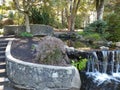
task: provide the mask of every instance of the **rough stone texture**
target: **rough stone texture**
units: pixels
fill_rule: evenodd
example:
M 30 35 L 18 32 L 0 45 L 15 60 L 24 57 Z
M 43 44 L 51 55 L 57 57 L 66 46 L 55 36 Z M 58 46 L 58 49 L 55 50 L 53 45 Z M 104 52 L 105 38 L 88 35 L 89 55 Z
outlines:
M 13 25 L 14 23 L 12 19 L 8 18 L 3 18 L 1 22 L 2 22 L 3 25 Z
M 45 65 L 29 63 L 28 62 L 24 62 L 20 60 L 16 59 L 11 56 L 10 51 L 11 43 L 13 42 L 9 42 L 9 43 L 6 50 L 6 62 L 7 62 L 6 66 L 6 70 L 9 80 L 13 83 L 19 86 L 19 87 L 30 88 L 36 90 L 80 90 L 81 83 L 79 73 L 77 69 L 73 66 L 64 67 L 56 66 Z
M 17 35 L 21 33 L 21 32 L 25 32 L 25 26 L 12 25 L 7 25 L 5 26 L 4 27 L 4 35 L 15 35 L 13 34 Z
M 64 48 L 65 45 L 63 41 L 57 38 L 49 36 L 45 36 L 47 37 L 44 37 L 40 40 L 38 45 L 36 49 L 37 51 L 36 59 L 42 64 L 53 65 L 61 65 L 61 66 L 65 65 L 70 64 L 70 60 L 68 58 L 65 47 Z
M 120 42 L 116 42 L 116 46 L 119 47 L 120 47 Z
M 50 36 L 53 35 L 53 28 L 51 26 L 45 25 L 34 24 L 30 26 L 31 29 L 31 33 L 34 35 L 46 35 Z
M 49 35 L 49 36 L 53 35 L 53 28 L 52 27 L 47 25 L 33 24 L 34 25 L 30 25 L 31 31 L 32 34 L 35 35 Z M 25 31 L 25 26 L 20 25 L 22 26 L 18 25 L 20 26 L 14 25 L 6 25 L 4 28 L 4 34 L 7 35 L 15 34 L 16 35 L 20 34 L 21 32 L 25 32 L 26 30 Z

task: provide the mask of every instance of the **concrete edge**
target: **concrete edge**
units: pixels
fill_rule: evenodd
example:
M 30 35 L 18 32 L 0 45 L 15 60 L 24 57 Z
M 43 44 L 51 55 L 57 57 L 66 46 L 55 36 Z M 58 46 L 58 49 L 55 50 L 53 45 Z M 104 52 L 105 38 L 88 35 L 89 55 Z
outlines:
M 51 68 L 60 69 L 70 69 L 75 68 L 75 69 L 77 68 L 71 65 L 72 66 L 56 66 L 48 65 L 38 64 L 27 62 L 17 59 L 12 56 L 10 51 L 11 49 L 11 45 L 14 39 L 15 41 L 15 38 L 14 38 L 9 41 L 7 46 L 6 49 L 5 53 L 6 59 L 11 61 L 14 62 L 26 65 L 30 65 L 34 67 L 39 67 L 40 66 L 49 68 L 47 67 Z
M 80 88 L 81 86 L 80 82 L 81 84 L 80 75 L 77 69 L 77 68 L 71 65 L 72 66 L 56 66 L 48 65 L 38 64 L 26 62 L 23 61 L 15 58 L 12 56 L 10 51 L 11 49 L 11 45 L 14 39 L 15 41 L 15 38 L 14 38 L 9 41 L 7 46 L 6 49 L 5 53 L 6 59 L 7 60 L 11 62 L 12 62 L 25 65 L 26 66 L 38 67 L 42 67 L 47 68 L 59 70 L 60 69 L 68 70 L 70 73 L 72 69 L 74 69 L 76 73 L 75 72 L 75 77 L 73 77 L 72 82 L 72 84 L 71 85 L 77 88 Z

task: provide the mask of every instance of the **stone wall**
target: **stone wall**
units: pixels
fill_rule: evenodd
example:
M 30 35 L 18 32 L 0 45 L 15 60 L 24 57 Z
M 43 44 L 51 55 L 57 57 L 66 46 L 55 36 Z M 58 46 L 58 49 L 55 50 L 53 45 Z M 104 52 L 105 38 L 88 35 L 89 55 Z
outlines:
M 81 83 L 79 73 L 77 69 L 73 66 L 55 66 L 47 65 L 35 64 L 26 62 L 16 59 L 15 58 L 11 56 L 10 50 L 12 41 L 10 41 L 6 49 L 6 62 L 7 62 L 6 66 L 6 70 L 8 78 L 10 81 L 19 87 L 29 88 L 29 90 L 31 89 L 32 90 L 80 90 Z
M 31 33 L 34 35 L 49 35 L 49 36 L 53 35 L 53 28 L 51 26 L 45 25 L 36 24 L 32 24 L 31 26 L 30 24 Z M 4 35 L 13 35 L 13 34 L 17 35 L 21 33 L 21 32 L 25 32 L 26 30 L 25 31 L 25 26 L 21 25 L 17 26 L 19 25 L 7 25 L 5 26 L 4 27 Z

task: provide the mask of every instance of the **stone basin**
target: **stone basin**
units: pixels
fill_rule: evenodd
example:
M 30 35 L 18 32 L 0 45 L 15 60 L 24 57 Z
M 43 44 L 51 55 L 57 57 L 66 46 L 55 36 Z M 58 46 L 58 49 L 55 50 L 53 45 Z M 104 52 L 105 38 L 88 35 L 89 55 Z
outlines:
M 8 44 L 6 50 L 6 70 L 8 78 L 12 84 L 13 83 L 16 86 L 20 88 L 24 88 L 30 90 L 80 90 L 81 84 L 80 76 L 78 70 L 73 66 L 56 66 L 48 65 L 36 64 L 22 61 L 22 60 L 17 59 L 12 56 L 10 51 L 12 42 L 12 39 Z

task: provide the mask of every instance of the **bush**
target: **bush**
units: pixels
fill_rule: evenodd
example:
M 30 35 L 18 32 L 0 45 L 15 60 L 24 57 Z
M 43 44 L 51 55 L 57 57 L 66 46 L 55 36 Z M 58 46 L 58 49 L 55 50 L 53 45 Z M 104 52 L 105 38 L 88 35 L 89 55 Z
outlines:
M 107 31 L 108 31 L 110 35 L 109 36 L 107 39 L 111 41 L 120 41 L 120 18 L 119 14 L 113 13 L 111 14 L 109 14 L 106 19 L 107 23 L 108 23 L 108 27 Z
M 79 70 L 85 70 L 87 61 L 87 59 L 82 59 L 78 61 L 76 61 L 72 60 L 72 65 L 74 66 Z
M 8 18 L 13 19 L 14 19 L 14 15 L 12 11 L 11 10 L 8 14 Z
M 107 23 L 105 21 L 101 20 L 98 20 L 90 24 L 86 27 L 85 26 L 85 31 L 90 32 L 96 32 L 100 34 L 104 34 L 106 29 L 107 29 Z
M 101 34 L 94 32 L 89 32 L 91 31 L 87 32 L 88 31 L 81 32 L 81 31 L 77 33 L 80 35 L 82 35 L 85 40 L 86 40 L 99 41 L 103 39 L 101 36 Z
M 38 8 L 34 7 L 36 8 L 31 8 L 31 15 L 29 16 L 30 18 L 30 22 L 34 24 L 42 24 L 49 25 L 51 22 L 52 20 L 54 23 L 54 19 L 51 17 L 50 16 L 48 12 L 45 12 L 40 9 L 42 8 Z
M 19 35 L 22 37 L 32 37 L 34 36 L 30 33 L 26 32 L 23 32 Z

